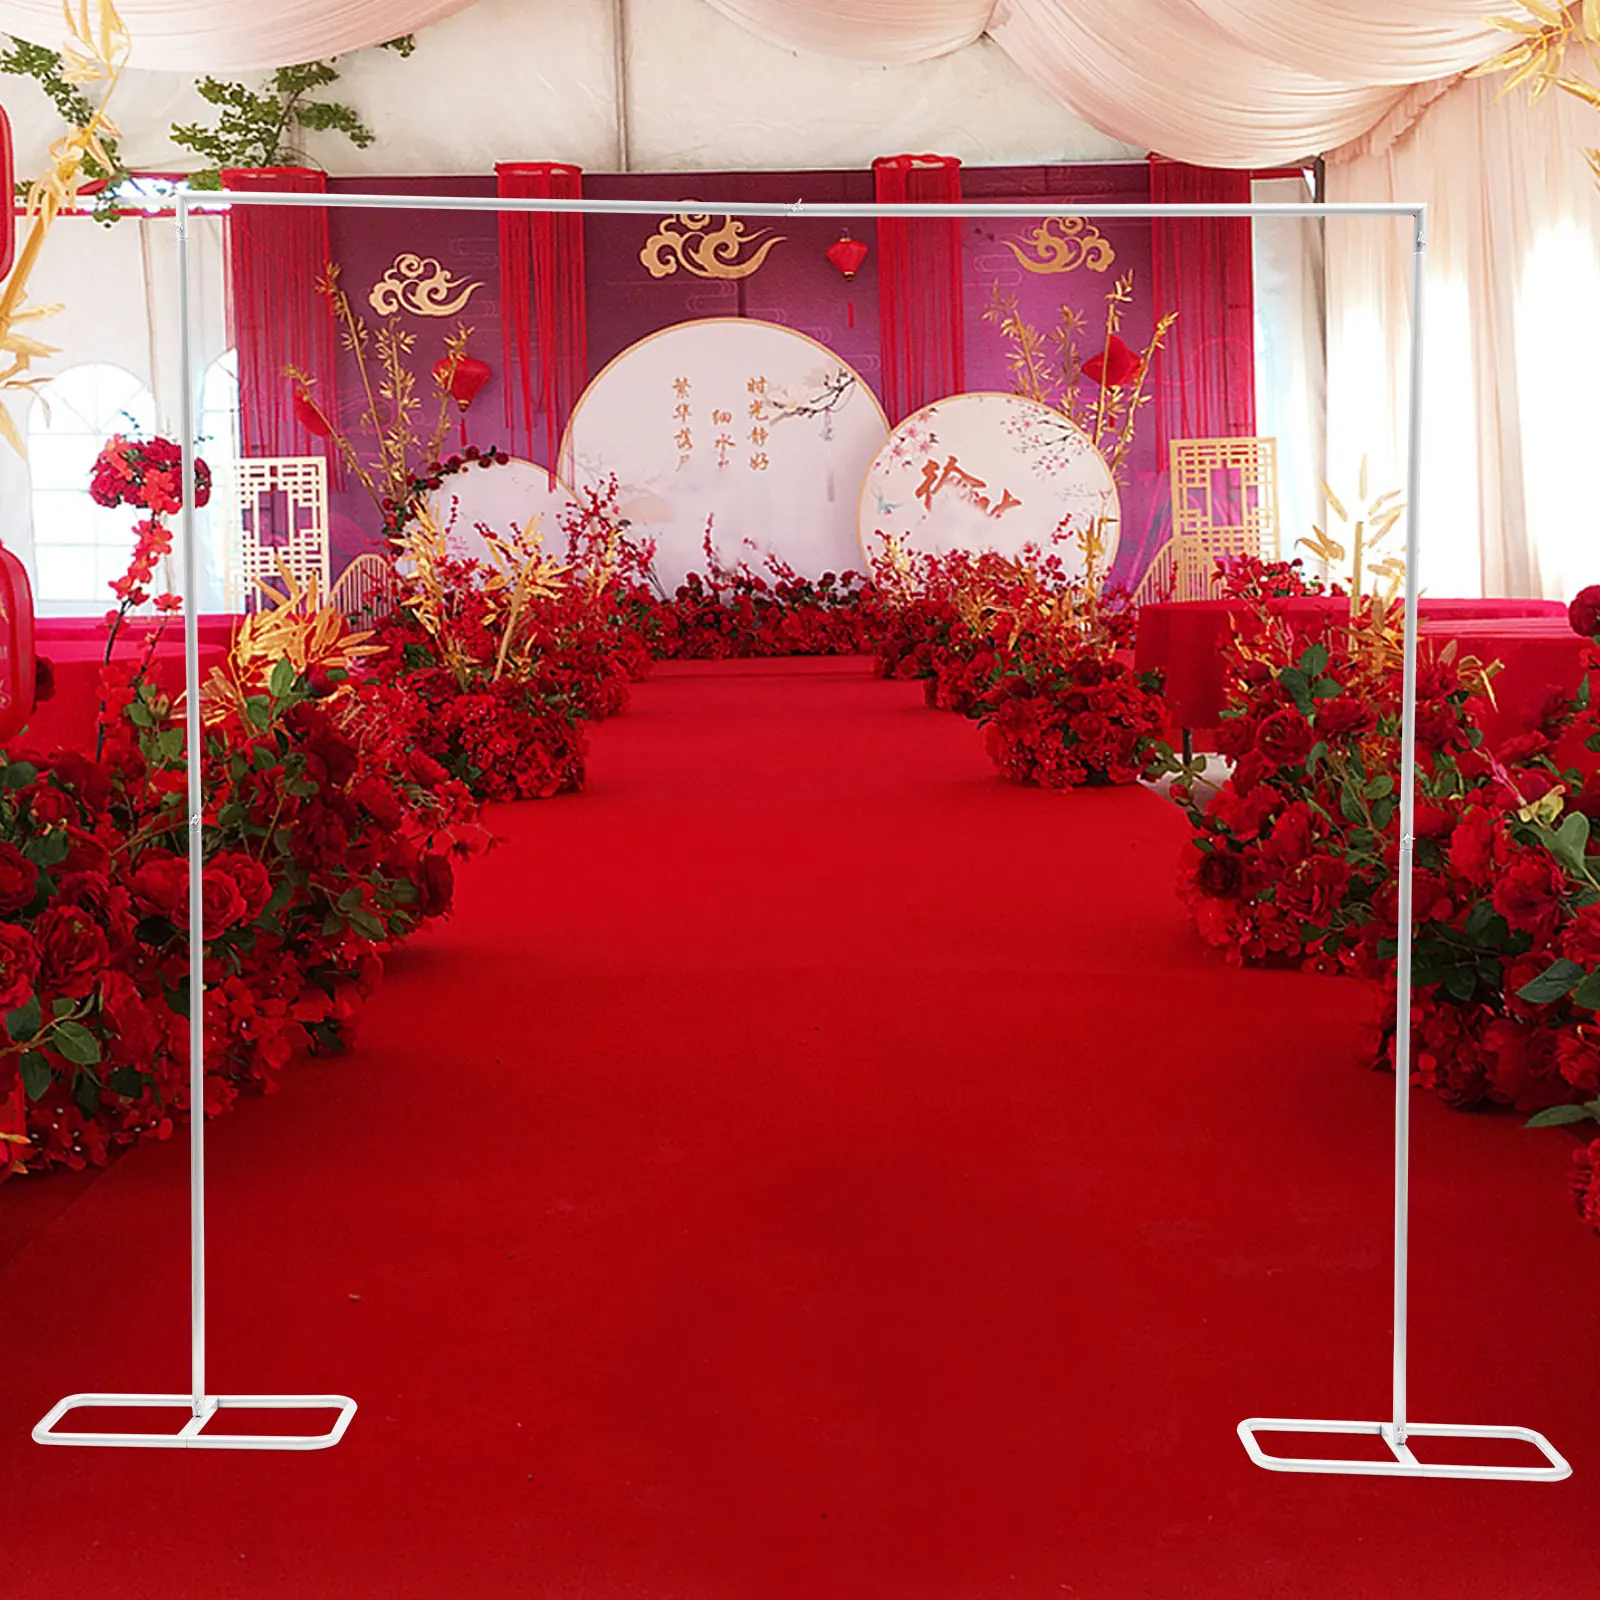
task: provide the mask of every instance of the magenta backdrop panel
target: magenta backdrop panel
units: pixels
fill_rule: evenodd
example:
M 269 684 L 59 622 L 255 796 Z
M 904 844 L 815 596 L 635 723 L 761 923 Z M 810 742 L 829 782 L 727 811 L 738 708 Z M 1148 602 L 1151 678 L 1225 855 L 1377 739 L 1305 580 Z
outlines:
M 633 342 L 677 322 L 705 317 L 748 316 L 792 327 L 831 348 L 876 387 L 879 379 L 876 224 L 843 225 L 813 216 L 745 220 L 744 260 L 766 238 L 778 238 L 755 273 L 738 279 L 700 277 L 683 268 L 653 277 L 640 257 L 664 219 L 721 201 L 871 202 L 870 172 L 784 172 L 780 173 L 593 175 L 584 180 L 588 197 L 659 199 L 660 215 L 588 217 L 585 226 L 588 351 L 591 376 Z M 444 336 L 462 321 L 473 329 L 470 352 L 489 363 L 494 375 L 467 415 L 468 438 L 480 448 L 505 442 L 496 216 L 421 210 L 332 212 L 331 244 L 352 302 L 374 330 L 382 319 L 367 297 L 403 253 L 439 262 L 456 280 L 479 283 L 460 314 L 445 318 L 404 315 L 401 323 L 417 338 L 413 361 L 431 418 L 433 364 L 444 352 Z M 1108 269 L 1042 274 L 1024 270 L 1006 240 L 1025 245 L 1030 223 L 973 220 L 964 229 L 966 387 L 1011 390 L 1004 339 L 982 316 L 996 284 L 1016 295 L 1022 314 L 1044 333 L 1056 327 L 1064 304 L 1083 314 L 1092 330 L 1103 326 L 1105 292 L 1114 278 L 1132 271 L 1134 299 L 1124 315 L 1123 337 L 1141 347 L 1153 326 L 1148 222 L 1107 220 L 1095 224 L 1115 256 Z M 1118 203 L 1148 200 L 1148 174 L 1143 164 L 969 169 L 962 176 L 967 198 Z M 1153 408 L 1145 408 L 1122 488 L 1124 528 L 1114 577 L 1132 583 L 1167 536 L 1166 475 L 1155 454 Z M 333 569 L 379 543 L 379 515 L 358 485 L 347 480 L 333 492 Z M 333 191 L 493 195 L 494 179 L 488 177 L 337 180 Z M 846 283 L 826 258 L 826 249 L 847 230 L 871 249 L 854 281 Z M 352 425 L 364 405 L 353 359 L 340 349 L 340 423 Z

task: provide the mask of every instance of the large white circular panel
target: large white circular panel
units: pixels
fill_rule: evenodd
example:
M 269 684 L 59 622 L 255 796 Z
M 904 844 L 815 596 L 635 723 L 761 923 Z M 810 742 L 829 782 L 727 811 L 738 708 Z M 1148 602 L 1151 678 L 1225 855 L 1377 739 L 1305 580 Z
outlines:
M 474 464 L 444 478 L 439 489 L 429 492 L 425 502 L 446 533 L 446 553 L 458 559 L 489 560 L 484 538 L 486 532 L 502 537 L 525 530 L 533 517 L 545 553 L 560 557 L 567 549 L 567 525 L 578 511 L 578 501 L 562 481 L 534 462 L 513 458 L 505 462 L 484 466 Z
M 988 549 L 1013 557 L 1029 544 L 1059 555 L 1069 575 L 1082 575 L 1082 549 L 1073 535 L 1099 526 L 1104 543 L 1098 565 L 1103 576 L 1114 560 L 1120 529 L 1119 500 L 1110 468 L 1084 431 L 1055 409 L 1011 393 L 974 392 L 941 399 L 902 420 L 873 461 L 864 482 L 859 505 L 860 544 L 869 559 L 882 551 L 885 536 L 896 535 L 913 555 Z
M 863 379 L 826 347 L 789 328 L 753 319 L 727 318 L 684 322 L 651 335 L 628 348 L 594 378 L 573 411 L 561 453 L 561 476 L 574 486 L 602 488 L 613 474 L 619 486 L 619 509 L 634 537 L 655 542 L 655 572 L 669 594 L 691 570 L 703 570 L 707 522 L 720 561 L 757 566 L 771 553 L 809 577 L 861 567 L 855 512 L 863 475 L 889 432 L 883 410 Z

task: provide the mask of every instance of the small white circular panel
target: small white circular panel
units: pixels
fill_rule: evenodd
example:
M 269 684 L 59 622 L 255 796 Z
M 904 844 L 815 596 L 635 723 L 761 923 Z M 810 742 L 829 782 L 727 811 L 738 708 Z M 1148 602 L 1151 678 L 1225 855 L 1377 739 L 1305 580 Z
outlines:
M 1081 574 L 1082 560 L 1076 541 L 1055 538 L 1102 522 L 1105 542 L 1099 568 L 1104 575 L 1114 559 L 1120 528 L 1119 500 L 1110 468 L 1084 432 L 1059 411 L 1015 394 L 980 392 L 952 396 L 929 405 L 902 421 L 870 464 L 859 504 L 859 543 L 869 559 L 882 550 L 884 536 L 896 535 L 913 555 L 989 549 L 1012 557 L 1030 544 L 1060 555 L 1068 574 Z
M 690 570 L 703 570 L 707 522 L 719 560 L 729 565 L 745 560 L 758 569 L 770 553 L 809 577 L 861 568 L 855 510 L 864 472 L 889 433 L 881 406 L 861 377 L 823 345 L 789 328 L 753 319 L 731 318 L 686 322 L 662 330 L 629 347 L 593 379 L 572 413 L 561 453 L 561 477 L 578 488 L 602 488 L 612 474 L 618 479 L 619 509 L 635 537 L 655 542 L 655 571 L 670 593 Z
M 576 498 L 559 478 L 552 478 L 546 468 L 516 457 L 504 463 L 483 467 L 473 464 L 443 480 L 440 488 L 426 495 L 426 502 L 446 532 L 446 552 L 454 558 L 488 561 L 484 532 L 503 537 L 526 529 L 531 518 L 535 518 L 545 554 L 560 556 L 567 550 L 567 522 L 578 509 Z

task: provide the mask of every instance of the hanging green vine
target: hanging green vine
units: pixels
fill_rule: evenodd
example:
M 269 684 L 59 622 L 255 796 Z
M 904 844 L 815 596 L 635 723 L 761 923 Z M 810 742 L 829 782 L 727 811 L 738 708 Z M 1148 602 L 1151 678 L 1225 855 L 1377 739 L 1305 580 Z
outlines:
M 0 50 L 0 73 L 28 78 L 36 82 L 70 129 L 87 126 L 95 110 L 81 88 L 67 80 L 60 52 L 0 34 L 7 48 Z M 117 139 L 102 134 L 98 143 L 112 165 L 104 168 L 92 154 L 84 154 L 83 171 L 89 181 L 103 185 L 93 196 L 94 216 L 107 224 L 118 218 L 117 189 L 130 174 L 118 155 Z M 16 184 L 17 197 L 25 196 L 31 184 L 24 179 Z
M 276 69 L 259 89 L 206 76 L 195 85 L 203 100 L 220 110 L 215 124 L 173 124 L 172 141 L 209 164 L 188 176 L 188 186 L 198 189 L 220 189 L 222 169 L 290 165 L 304 159 L 303 135 L 324 132 L 340 133 L 361 150 L 372 145 L 376 138 L 352 107 L 315 96 L 340 78 L 339 68 L 330 60 Z M 61 54 L 47 48 L 1 35 L 0 72 L 34 79 L 70 128 L 83 125 L 92 111 L 81 91 L 67 79 Z M 95 215 L 105 223 L 120 216 L 117 191 L 131 173 L 118 156 L 115 139 L 101 140 L 113 167 L 105 171 L 91 158 L 84 163 L 87 176 L 104 184 L 94 198 Z M 408 33 L 379 46 L 408 58 L 415 49 L 415 38 Z M 19 182 L 19 194 L 29 186 Z
M 205 77 L 195 85 L 203 99 L 220 109 L 220 117 L 212 128 L 197 124 L 173 125 L 173 142 L 206 160 L 210 165 L 189 175 L 190 188 L 219 189 L 224 168 L 254 168 L 296 164 L 303 156 L 302 136 L 314 132 L 338 132 L 361 150 L 373 144 L 376 137 L 349 105 L 310 97 L 340 79 L 339 68 L 330 60 L 277 69 L 259 91 L 244 84 Z M 405 35 L 379 46 L 408 57 L 415 47 L 414 36 Z

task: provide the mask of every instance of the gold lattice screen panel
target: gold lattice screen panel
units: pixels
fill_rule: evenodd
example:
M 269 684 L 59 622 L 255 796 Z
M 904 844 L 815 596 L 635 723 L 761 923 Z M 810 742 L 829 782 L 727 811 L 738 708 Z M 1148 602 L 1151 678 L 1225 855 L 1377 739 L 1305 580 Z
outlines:
M 325 597 L 329 589 L 329 522 L 326 465 L 322 457 L 244 458 L 231 464 L 226 482 L 223 588 L 227 607 L 234 612 L 256 609 L 262 598 L 258 580 L 266 580 L 278 588 L 280 563 L 303 589 L 315 582 L 319 594 Z
M 1179 600 L 1204 599 L 1213 592 L 1216 560 L 1241 553 L 1273 561 L 1279 557 L 1279 512 L 1276 439 L 1248 437 L 1172 440 L 1170 450 L 1173 598 Z

